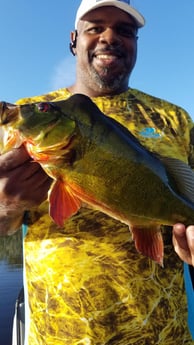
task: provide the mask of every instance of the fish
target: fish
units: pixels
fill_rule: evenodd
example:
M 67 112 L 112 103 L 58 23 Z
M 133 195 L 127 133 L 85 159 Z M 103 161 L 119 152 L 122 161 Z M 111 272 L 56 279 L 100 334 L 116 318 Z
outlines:
M 194 224 L 194 173 L 189 165 L 175 158 L 161 156 L 155 152 L 150 151 L 125 127 L 102 112 L 89 97 L 82 94 L 75 94 L 65 100 L 46 102 L 38 102 L 21 105 L 17 105 L 6 102 L 0 102 L 0 126 L 4 133 L 1 145 L 1 153 L 24 144 L 33 161 L 38 162 L 53 181 L 48 193 L 49 213 L 52 219 L 59 227 L 63 227 L 67 219 L 77 213 L 83 205 L 105 213 L 128 226 L 138 252 L 163 266 L 164 248 L 161 226 L 171 226 L 179 221 L 185 225 Z

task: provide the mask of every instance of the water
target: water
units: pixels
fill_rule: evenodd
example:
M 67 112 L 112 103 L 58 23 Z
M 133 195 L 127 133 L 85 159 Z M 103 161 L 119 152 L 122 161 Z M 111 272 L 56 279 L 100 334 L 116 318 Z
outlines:
M 17 232 L 16 234 L 9 237 L 0 237 L 0 345 L 11 345 L 12 339 L 12 326 L 15 304 L 17 298 L 20 290 L 22 286 L 22 239 L 21 232 Z

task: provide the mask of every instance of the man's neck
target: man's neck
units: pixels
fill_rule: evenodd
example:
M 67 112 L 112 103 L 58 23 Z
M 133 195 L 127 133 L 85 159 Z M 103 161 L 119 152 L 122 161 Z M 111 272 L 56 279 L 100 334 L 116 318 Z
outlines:
M 105 89 L 92 89 L 82 84 L 80 85 L 79 83 L 75 83 L 75 84 L 68 88 L 68 89 L 72 94 L 79 93 L 86 95 L 89 97 L 105 97 L 117 95 L 124 92 L 128 90 L 129 87 L 127 86 L 121 87 L 116 90 L 108 90 L 104 88 Z

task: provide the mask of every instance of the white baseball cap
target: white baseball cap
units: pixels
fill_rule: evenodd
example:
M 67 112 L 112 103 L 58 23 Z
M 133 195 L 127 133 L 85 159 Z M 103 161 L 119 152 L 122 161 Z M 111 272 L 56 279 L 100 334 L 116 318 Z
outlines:
M 145 20 L 143 16 L 135 9 L 131 6 L 130 5 L 130 0 L 82 0 L 82 1 L 78 9 L 76 16 L 75 25 L 75 29 L 77 29 L 77 25 L 79 20 L 87 13 L 91 11 L 100 7 L 107 6 L 113 6 L 118 8 L 122 10 L 132 16 L 136 23 L 138 28 L 143 27 L 145 24 Z

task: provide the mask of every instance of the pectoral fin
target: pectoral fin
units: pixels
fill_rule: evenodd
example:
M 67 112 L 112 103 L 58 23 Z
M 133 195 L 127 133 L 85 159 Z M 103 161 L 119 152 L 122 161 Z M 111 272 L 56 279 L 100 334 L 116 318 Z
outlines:
M 163 240 L 160 228 L 160 226 L 148 227 L 131 226 L 130 229 L 133 235 L 133 237 L 137 251 L 144 255 L 149 257 L 156 262 L 163 266 Z
M 56 223 L 58 225 L 62 227 L 64 225 L 64 221 L 73 215 L 77 213 L 81 206 L 81 200 L 72 193 L 71 188 L 70 186 L 61 179 L 58 179 L 53 185 L 51 189 L 49 197 L 50 207 L 50 215 Z

